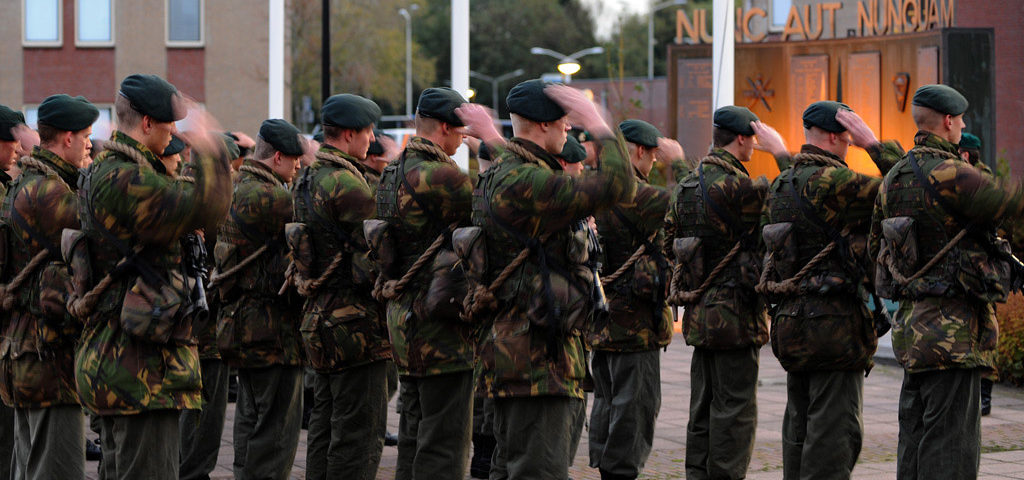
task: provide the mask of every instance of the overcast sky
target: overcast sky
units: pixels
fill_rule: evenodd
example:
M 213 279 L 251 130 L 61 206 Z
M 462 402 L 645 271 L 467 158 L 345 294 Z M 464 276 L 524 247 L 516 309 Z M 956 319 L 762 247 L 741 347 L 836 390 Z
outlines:
M 628 12 L 637 13 L 646 11 L 649 0 L 581 0 L 582 2 L 591 6 L 596 18 L 597 28 L 595 32 L 599 40 L 604 40 L 609 36 L 616 21 L 623 12 Z

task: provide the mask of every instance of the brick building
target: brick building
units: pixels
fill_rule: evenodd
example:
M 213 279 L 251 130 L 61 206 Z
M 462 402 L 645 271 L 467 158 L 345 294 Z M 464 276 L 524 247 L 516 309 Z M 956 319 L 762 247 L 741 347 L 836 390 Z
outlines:
M 0 0 L 0 42 L 5 48 L 0 49 L 0 104 L 23 110 L 29 123 L 33 125 L 37 105 L 54 92 L 84 96 L 101 108 L 101 120 L 94 128 L 100 137 L 108 134 L 114 98 L 120 80 L 133 73 L 152 73 L 165 77 L 185 94 L 204 104 L 226 129 L 255 133 L 268 111 L 268 3 L 249 0 Z

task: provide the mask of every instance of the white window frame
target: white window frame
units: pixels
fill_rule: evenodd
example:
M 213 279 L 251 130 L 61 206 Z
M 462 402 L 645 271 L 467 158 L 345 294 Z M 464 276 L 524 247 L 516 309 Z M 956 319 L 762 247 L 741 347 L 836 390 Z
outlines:
M 57 0 L 57 41 L 34 41 L 26 39 L 27 30 L 26 32 L 27 11 L 26 4 L 32 0 L 21 0 L 21 37 L 22 45 L 26 47 L 63 47 L 63 0 Z
M 110 103 L 98 103 L 94 104 L 101 112 L 104 111 L 108 112 L 109 123 L 107 132 L 99 132 L 94 130 L 97 123 L 93 123 L 94 131 L 90 138 L 95 139 L 101 139 L 105 140 L 116 127 L 116 117 L 114 105 Z M 39 103 L 32 103 L 28 104 L 24 104 L 22 108 L 22 112 L 26 120 L 26 125 L 33 129 L 38 129 L 38 113 Z M 96 122 L 100 121 L 103 115 L 101 115 Z
M 776 0 L 768 0 L 768 13 L 767 24 L 769 32 L 780 32 L 784 31 L 785 27 L 785 18 L 782 24 L 776 26 L 773 22 L 773 17 L 775 13 L 775 4 Z M 787 16 L 792 7 L 794 3 L 794 0 L 789 0 L 790 7 L 786 11 Z
M 116 0 L 109 0 L 110 10 L 110 39 L 107 41 L 81 41 L 78 37 L 78 23 L 80 18 L 79 7 L 80 0 L 74 0 L 75 10 L 75 47 L 112 47 L 115 45 L 116 33 Z
M 199 39 L 195 41 L 179 41 L 170 39 L 170 17 L 169 13 L 171 0 L 164 0 L 165 12 L 164 18 L 165 38 L 165 43 L 167 47 L 182 48 L 201 48 L 205 46 L 205 0 L 198 0 L 199 6 Z

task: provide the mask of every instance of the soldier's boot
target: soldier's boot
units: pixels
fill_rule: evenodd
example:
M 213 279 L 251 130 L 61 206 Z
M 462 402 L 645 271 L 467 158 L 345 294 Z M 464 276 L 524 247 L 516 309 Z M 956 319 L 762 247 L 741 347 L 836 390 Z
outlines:
M 472 440 L 473 444 L 473 455 L 471 459 L 470 468 L 471 478 L 484 479 L 489 478 L 492 455 L 496 445 L 496 440 L 493 435 L 479 434 L 473 434 Z
M 986 416 L 990 414 L 991 410 L 991 399 L 993 384 L 992 379 L 982 378 L 980 391 L 981 393 L 980 403 L 982 416 Z
M 616 474 L 600 469 L 599 471 L 601 476 L 601 480 L 634 480 L 637 478 L 634 476 Z

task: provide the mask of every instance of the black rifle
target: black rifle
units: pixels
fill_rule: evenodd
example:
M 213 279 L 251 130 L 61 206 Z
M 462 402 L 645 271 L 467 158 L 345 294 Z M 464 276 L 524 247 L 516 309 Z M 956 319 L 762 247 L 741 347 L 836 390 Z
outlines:
M 577 230 L 585 229 L 588 234 L 588 257 L 587 266 L 591 271 L 593 279 L 592 284 L 592 300 L 594 304 L 594 309 L 595 317 L 606 317 L 609 312 L 609 307 L 601 279 L 600 274 L 602 267 L 601 259 L 603 255 L 599 239 L 595 231 L 591 228 L 586 219 L 579 221 L 577 226 Z
M 181 239 L 182 255 L 182 263 L 184 274 L 194 280 L 194 287 L 190 293 L 191 303 L 185 315 L 194 315 L 195 320 L 204 320 L 209 313 L 209 305 L 206 297 L 205 284 L 208 279 L 208 270 L 206 264 L 208 253 L 203 239 L 195 232 L 185 234 Z

